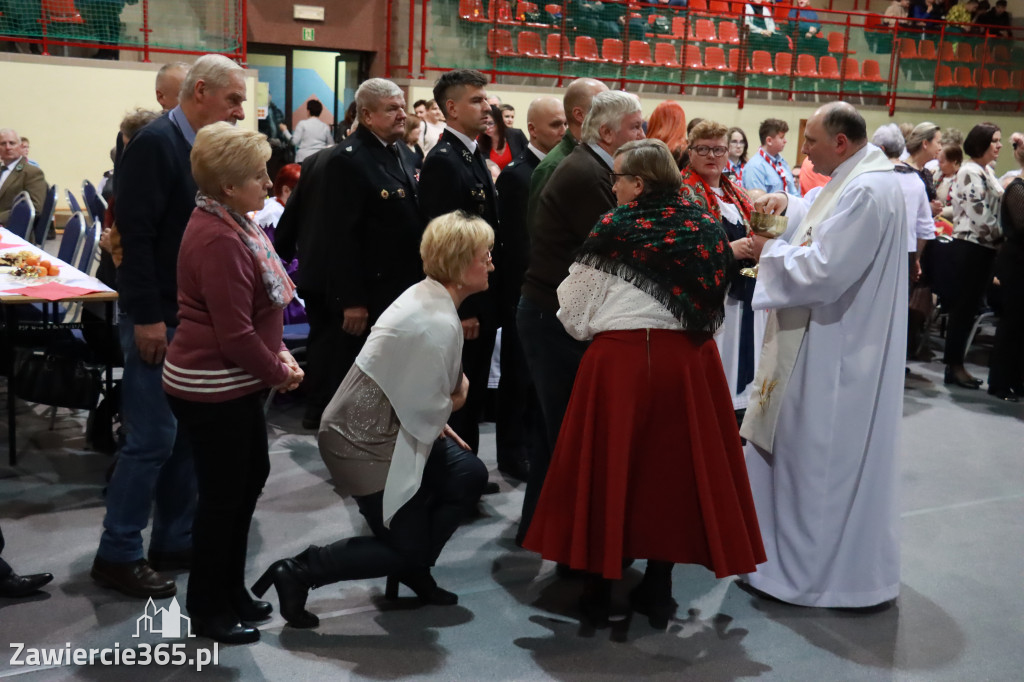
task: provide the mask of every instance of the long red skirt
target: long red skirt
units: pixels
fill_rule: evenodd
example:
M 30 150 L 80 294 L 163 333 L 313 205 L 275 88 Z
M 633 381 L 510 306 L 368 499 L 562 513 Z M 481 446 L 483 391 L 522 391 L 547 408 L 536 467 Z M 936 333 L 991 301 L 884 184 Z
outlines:
M 543 489 L 523 546 L 551 560 L 614 579 L 621 578 L 623 557 L 701 564 L 720 577 L 751 572 L 765 557 L 728 385 L 714 341 L 708 336 L 678 331 L 644 329 L 599 333 L 583 357 Z

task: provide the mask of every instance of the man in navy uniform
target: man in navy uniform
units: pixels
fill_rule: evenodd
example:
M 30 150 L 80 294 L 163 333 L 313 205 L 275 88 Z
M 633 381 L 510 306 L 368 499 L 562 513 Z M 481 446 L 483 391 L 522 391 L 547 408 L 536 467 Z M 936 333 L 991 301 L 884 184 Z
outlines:
M 376 78 L 365 81 L 355 93 L 359 125 L 352 135 L 336 146 L 321 151 L 305 161 L 299 181 L 276 230 L 275 246 L 281 257 L 288 261 L 298 253 L 297 291 L 305 303 L 310 327 L 307 351 L 309 389 L 303 427 L 318 429 L 321 415 L 354 361 L 376 319 L 405 289 L 423 278 L 418 242 L 426 223 L 418 205 L 414 171 L 403 163 L 399 147 L 404 136 L 406 115 L 404 94 L 392 81 Z
M 497 197 L 491 176 L 475 139 L 484 131 L 491 112 L 485 87 L 488 79 L 478 71 L 462 69 L 447 72 L 439 78 L 433 89 L 434 99 L 444 112 L 446 125 L 439 141 L 426 156 L 420 176 L 420 202 L 428 220 L 459 209 L 484 218 L 496 232 L 496 248 L 500 242 Z M 479 421 L 483 412 L 491 356 L 498 324 L 496 283 L 498 279 L 492 274 L 490 290 L 468 297 L 459 310 L 464 333 L 463 369 L 470 383 L 466 405 L 451 417 L 449 425 L 477 452 L 479 443 Z M 496 269 L 500 268 L 500 253 L 494 253 Z

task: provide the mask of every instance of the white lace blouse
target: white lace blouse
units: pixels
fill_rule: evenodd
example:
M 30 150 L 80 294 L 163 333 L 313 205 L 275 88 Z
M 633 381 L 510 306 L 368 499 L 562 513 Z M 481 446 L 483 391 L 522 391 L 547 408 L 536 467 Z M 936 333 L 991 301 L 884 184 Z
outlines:
M 682 323 L 670 313 L 668 309 L 654 298 L 633 285 L 616 276 L 579 263 L 570 265 L 568 277 L 558 286 L 557 293 L 560 307 L 557 313 L 557 317 L 571 336 L 580 341 L 592 339 L 597 333 L 613 330 L 656 329 L 684 330 Z

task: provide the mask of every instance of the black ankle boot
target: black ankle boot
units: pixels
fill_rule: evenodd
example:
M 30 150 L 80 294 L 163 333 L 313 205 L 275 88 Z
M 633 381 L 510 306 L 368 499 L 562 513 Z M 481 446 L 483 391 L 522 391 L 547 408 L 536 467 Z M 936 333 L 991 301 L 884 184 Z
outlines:
M 423 604 L 446 606 L 458 604 L 458 596 L 453 593 L 439 587 L 428 569 L 418 569 L 400 574 L 388 576 L 385 591 L 385 598 L 392 601 L 398 600 L 398 587 L 399 583 L 406 585 L 414 592 Z
M 309 549 L 294 557 L 277 561 L 271 565 L 252 588 L 252 592 L 258 597 L 262 597 L 272 584 L 277 591 L 281 614 L 291 626 L 298 628 L 311 628 L 319 625 L 319 618 L 305 609 L 308 592 L 311 588 L 318 586 L 312 576 L 306 559 Z
M 630 593 L 629 598 L 631 608 L 636 612 L 647 616 L 651 627 L 660 630 L 666 629 L 678 606 L 672 596 L 672 586 L 671 575 L 672 563 L 648 561 L 648 566 L 643 579 Z
M 579 599 L 579 607 L 584 619 L 597 628 L 604 627 L 609 624 L 611 593 L 612 581 L 595 574 L 586 574 L 583 592 Z

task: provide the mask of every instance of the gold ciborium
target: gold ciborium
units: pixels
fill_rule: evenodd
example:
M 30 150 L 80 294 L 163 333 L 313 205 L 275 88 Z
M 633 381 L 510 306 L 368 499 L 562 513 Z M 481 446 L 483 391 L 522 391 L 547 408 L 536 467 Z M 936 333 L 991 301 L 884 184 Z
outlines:
M 750 215 L 750 224 L 752 232 L 759 236 L 771 239 L 778 238 L 786 231 L 788 220 L 785 216 L 755 212 Z M 739 271 L 741 275 L 753 278 L 757 278 L 758 267 L 755 263 L 754 267 L 743 268 Z

